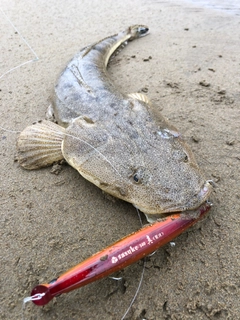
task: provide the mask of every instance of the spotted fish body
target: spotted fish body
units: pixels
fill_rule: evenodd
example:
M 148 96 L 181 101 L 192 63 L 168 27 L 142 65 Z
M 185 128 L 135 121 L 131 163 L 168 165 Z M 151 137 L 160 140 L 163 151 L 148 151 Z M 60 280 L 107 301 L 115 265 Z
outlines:
M 129 202 L 148 215 L 155 216 L 171 212 L 191 210 L 200 206 L 209 196 L 211 189 L 209 182 L 205 180 L 188 145 L 183 140 L 177 129 L 170 125 L 151 103 L 147 97 L 139 93 L 126 95 L 118 91 L 108 76 L 106 68 L 110 57 L 119 46 L 126 42 L 140 37 L 148 32 L 148 27 L 138 25 L 130 27 L 126 30 L 82 49 L 69 63 L 60 76 L 55 88 L 53 107 L 53 112 L 58 124 L 49 123 L 48 121 L 26 128 L 20 136 L 18 141 L 19 161 L 25 168 L 32 169 L 47 165 L 62 157 L 84 177 L 109 194 Z M 43 152 L 44 148 L 51 141 L 54 145 L 55 154 L 51 157 L 50 147 L 48 151 L 48 156 Z M 40 158 L 36 159 L 34 149 L 43 154 L 44 162 Z M 33 141 L 39 140 L 33 148 Z

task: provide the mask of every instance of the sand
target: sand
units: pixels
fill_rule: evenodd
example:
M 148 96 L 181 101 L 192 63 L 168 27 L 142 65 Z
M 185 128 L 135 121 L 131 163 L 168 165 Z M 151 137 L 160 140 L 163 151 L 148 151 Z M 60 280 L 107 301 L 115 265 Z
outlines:
M 109 71 L 114 82 L 125 93 L 144 90 L 156 106 L 180 131 L 191 146 L 207 179 L 211 179 L 217 184 L 210 199 L 214 205 L 209 216 L 200 224 L 175 239 L 175 246 L 167 245 L 159 250 L 147 260 L 143 280 L 137 297 L 125 319 L 240 319 L 239 289 L 240 285 L 239 261 L 240 257 L 239 217 L 240 209 L 240 140 L 239 71 L 240 57 L 239 36 L 240 32 L 239 11 L 219 10 L 184 1 L 145 1 L 141 0 L 123 1 L 11 1 L 3 0 L 0 15 L 1 39 L 0 74 L 1 126 L 12 131 L 0 130 L 1 138 L 0 164 L 1 176 L 1 296 L 0 319 L 22 319 L 22 299 L 28 295 L 36 284 L 50 281 L 69 268 L 118 239 L 140 228 L 140 222 L 133 205 L 118 200 L 113 202 L 104 196 L 101 191 L 83 178 L 72 168 L 66 165 L 58 175 L 51 173 L 51 168 L 34 171 L 23 170 L 14 160 L 17 133 L 33 122 L 44 118 L 56 78 L 71 57 L 82 47 L 136 23 L 147 24 L 151 30 L 148 36 L 129 44 L 110 65 Z M 24 319 L 122 319 L 136 292 L 143 270 L 141 261 L 116 274 L 124 279 L 122 285 L 112 279 L 108 278 L 56 298 L 45 307 L 38 307 L 29 302 L 24 311 Z M 7 15 L 31 47 L 31 50 L 2 13 Z M 9 72 L 12 68 L 29 61 L 30 62 Z

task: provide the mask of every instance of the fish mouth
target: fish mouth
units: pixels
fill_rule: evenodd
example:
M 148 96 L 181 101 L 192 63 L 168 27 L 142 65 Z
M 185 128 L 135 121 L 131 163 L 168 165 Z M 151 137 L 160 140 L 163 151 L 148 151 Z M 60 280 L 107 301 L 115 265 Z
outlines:
M 206 180 L 198 193 L 193 196 L 186 205 L 181 207 L 178 209 L 174 210 L 174 212 L 185 212 L 189 211 L 194 210 L 200 207 L 202 203 L 203 203 L 208 200 L 209 197 L 212 191 L 213 183 L 213 181 L 211 180 Z
M 198 199 L 202 199 L 202 202 L 206 201 L 210 195 L 210 194 L 212 190 L 212 186 L 213 188 L 214 184 L 212 180 L 207 180 L 204 184 L 202 188 L 201 188 L 199 193 L 198 194 Z
M 138 209 L 143 212 L 146 216 L 148 221 L 153 221 L 152 219 L 156 220 L 156 219 L 165 217 L 171 214 L 180 213 L 180 212 L 188 214 L 188 212 L 192 212 L 194 210 L 198 209 L 204 202 L 208 201 L 208 199 L 212 190 L 213 185 L 213 181 L 211 180 L 206 180 L 200 189 L 200 191 L 191 198 L 185 205 L 165 208 L 163 208 L 162 212 L 161 210 L 157 211 L 156 208 L 152 208 L 152 210 L 146 210 L 146 208 L 141 207 L 134 204 L 133 205 Z

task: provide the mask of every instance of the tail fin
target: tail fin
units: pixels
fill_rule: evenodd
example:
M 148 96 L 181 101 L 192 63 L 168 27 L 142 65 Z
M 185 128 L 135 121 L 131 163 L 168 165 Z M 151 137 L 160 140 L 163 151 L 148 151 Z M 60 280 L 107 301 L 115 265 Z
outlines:
M 17 145 L 17 155 L 18 161 L 24 168 L 29 170 L 36 169 L 43 167 L 48 166 L 55 162 L 63 159 L 61 148 L 62 143 L 65 133 L 65 129 L 62 127 L 50 121 L 44 121 L 37 123 L 33 125 L 29 126 L 23 130 L 18 138 Z

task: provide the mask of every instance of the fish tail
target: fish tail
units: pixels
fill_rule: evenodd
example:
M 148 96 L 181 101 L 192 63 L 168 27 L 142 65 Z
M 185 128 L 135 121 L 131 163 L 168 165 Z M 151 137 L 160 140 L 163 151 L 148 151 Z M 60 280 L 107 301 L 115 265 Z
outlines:
M 62 142 L 64 138 L 65 134 L 65 129 L 62 127 L 50 121 L 43 121 L 29 126 L 23 130 L 18 138 L 17 145 L 17 159 L 21 166 L 22 166 L 26 169 L 32 170 L 51 165 L 53 163 L 59 161 L 63 159 L 63 155 L 61 150 Z

